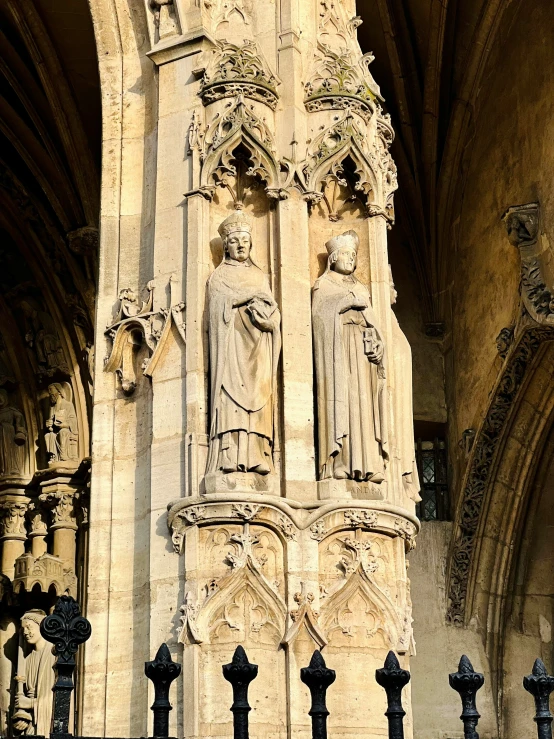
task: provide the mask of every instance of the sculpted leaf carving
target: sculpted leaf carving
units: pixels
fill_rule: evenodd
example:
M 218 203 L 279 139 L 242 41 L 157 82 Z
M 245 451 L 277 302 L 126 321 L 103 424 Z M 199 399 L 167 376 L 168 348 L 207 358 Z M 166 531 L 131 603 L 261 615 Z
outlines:
M 366 54 L 359 58 L 351 49 L 343 47 L 336 53 L 330 47 L 320 42 L 313 70 L 305 87 L 305 105 L 309 113 L 324 109 L 342 109 L 351 108 L 368 120 L 376 110 L 375 99 L 380 97 L 380 91 L 367 67 L 375 57 L 371 54 Z
M 203 77 L 200 93 L 204 106 L 227 97 L 235 97 L 239 95 L 267 104 L 274 111 L 278 101 L 278 97 L 276 89 L 278 82 L 254 41 L 246 39 L 243 44 L 238 45 L 222 41 L 218 42 Z

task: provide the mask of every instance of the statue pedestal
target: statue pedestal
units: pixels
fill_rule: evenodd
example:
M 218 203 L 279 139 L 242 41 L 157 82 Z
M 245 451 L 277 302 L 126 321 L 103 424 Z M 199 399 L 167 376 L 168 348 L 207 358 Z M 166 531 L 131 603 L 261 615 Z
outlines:
M 204 485 L 206 495 L 214 494 L 243 493 L 255 493 L 276 494 L 274 482 L 276 475 L 261 475 L 251 472 L 235 472 L 226 474 L 220 473 L 210 473 L 205 476 Z
M 330 478 L 330 479 L 321 480 L 317 482 L 318 496 L 319 500 L 338 499 L 375 500 L 381 500 L 385 499 L 386 487 L 386 483 L 358 482 L 354 480 L 339 480 Z

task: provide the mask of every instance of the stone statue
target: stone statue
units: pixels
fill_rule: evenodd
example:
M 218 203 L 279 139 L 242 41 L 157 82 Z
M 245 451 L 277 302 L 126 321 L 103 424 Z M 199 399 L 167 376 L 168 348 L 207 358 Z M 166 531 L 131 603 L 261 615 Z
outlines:
M 208 298 L 211 389 L 211 425 L 207 473 L 252 472 L 265 476 L 272 471 L 273 415 L 277 366 L 281 347 L 280 324 L 280 313 L 271 292 L 268 278 L 251 259 L 251 224 L 247 215 L 239 209 L 224 220 L 218 229 L 223 241 L 224 255 L 222 262 L 211 275 L 208 282 Z
M 392 312 L 392 337 L 394 349 L 393 403 L 397 448 L 401 466 L 401 472 L 405 490 L 410 498 L 416 502 L 420 500 L 419 492 L 420 488 L 419 479 L 415 457 L 415 446 L 413 424 L 412 354 L 410 345 L 399 324 L 394 312 Z M 397 295 L 392 276 L 392 272 L 389 264 L 390 305 L 396 304 Z
M 57 369 L 68 373 L 68 369 L 65 359 L 63 349 L 52 318 L 49 314 L 37 308 L 31 301 L 26 299 L 21 301 L 20 307 L 25 319 L 25 340 L 34 353 L 38 366 L 39 374 L 52 375 Z
M 21 447 L 25 442 L 27 438 L 27 433 L 25 421 L 22 413 L 17 409 L 9 405 L 9 397 L 6 389 L 0 388 L 0 475 L 5 475 L 22 474 L 23 463 Z
M 388 457 L 384 368 L 384 345 L 367 287 L 354 277 L 359 239 L 353 230 L 327 241 L 328 261 L 326 271 L 316 282 L 313 289 L 312 308 L 317 396 L 319 455 L 319 478 L 349 479 L 379 483 L 383 481 L 386 461 Z
M 78 461 L 78 427 L 76 414 L 72 399 L 72 390 L 70 384 L 66 382 L 50 384 L 48 388 L 50 403 L 50 413 L 46 423 L 46 446 L 50 464 L 63 461 Z
M 53 694 L 52 689 L 55 682 L 55 674 L 53 668 L 55 660 L 51 644 L 47 643 L 41 635 L 40 630 L 40 624 L 46 615 L 44 611 L 37 609 L 33 609 L 26 612 L 21 619 L 21 628 L 24 639 L 30 650 L 26 657 L 22 654 L 18 664 L 17 687 L 14 702 L 14 712 L 12 718 L 13 726 L 20 734 L 49 736 L 50 735 L 53 704 Z

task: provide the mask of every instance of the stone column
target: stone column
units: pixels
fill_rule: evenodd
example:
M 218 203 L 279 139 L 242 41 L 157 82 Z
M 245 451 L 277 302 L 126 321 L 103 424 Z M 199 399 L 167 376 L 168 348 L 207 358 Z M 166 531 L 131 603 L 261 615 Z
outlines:
M 260 678 L 251 685 L 253 731 L 282 735 L 309 732 L 308 702 L 298 674 L 316 648 L 324 648 L 328 666 L 337 670 L 337 682 L 329 690 L 330 729 L 334 735 L 376 737 L 385 735 L 384 694 L 371 677 L 392 648 L 407 668 L 411 646 L 411 615 L 406 560 L 417 530 L 413 501 L 405 493 L 400 465 L 388 461 L 381 478 L 323 477 L 318 443 L 324 419 L 316 416 L 312 289 L 329 267 L 326 243 L 351 229 L 357 234 L 357 269 L 344 284 L 366 296 L 388 353 L 359 412 L 372 406 L 376 426 L 390 430 L 381 447 L 396 448 L 395 429 L 412 420 L 405 406 L 400 420 L 391 398 L 395 348 L 388 283 L 387 228 L 392 225 L 396 169 L 388 151 L 393 135 L 377 86 L 357 42 L 354 0 L 256 0 L 175 0 L 171 3 L 113 0 L 120 13 L 97 21 L 111 140 L 105 162 L 97 335 L 106 334 L 106 372 L 99 354 L 95 384 L 89 585 L 94 644 L 86 652 L 83 735 L 150 733 L 146 714 L 128 715 L 117 707 L 130 702 L 148 703 L 141 663 L 152 658 L 163 640 L 183 666 L 183 681 L 172 684 L 171 735 L 231 737 L 231 719 L 221 669 L 240 641 L 259 668 Z M 239 378 L 242 366 L 235 361 L 236 387 L 228 374 L 218 385 L 209 372 L 226 365 L 231 338 L 237 359 L 250 330 L 260 345 L 271 343 L 272 395 L 258 405 L 237 399 L 252 378 Z M 219 435 L 235 433 L 229 417 L 237 418 L 248 445 L 259 435 L 272 461 L 268 475 L 224 460 L 207 470 L 208 449 Z M 231 256 L 224 226 L 241 221 L 250 235 L 249 265 Z M 209 322 L 211 293 L 205 285 L 222 263 L 229 274 L 219 281 L 220 312 Z M 282 349 L 279 356 L 271 317 L 252 318 L 256 301 L 279 309 Z M 262 294 L 240 305 L 239 293 L 255 283 Z M 131 367 L 132 381 L 121 383 L 122 367 Z M 114 23 L 118 30 L 118 42 L 105 36 Z M 367 331 L 364 353 L 373 340 Z

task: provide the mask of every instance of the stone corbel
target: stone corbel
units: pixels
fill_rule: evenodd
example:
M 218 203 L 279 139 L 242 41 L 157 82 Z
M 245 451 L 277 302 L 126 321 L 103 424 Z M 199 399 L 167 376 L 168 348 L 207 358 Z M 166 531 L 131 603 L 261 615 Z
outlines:
M 519 248 L 521 260 L 521 294 L 524 307 L 535 322 L 539 324 L 554 324 L 554 273 L 546 254 L 548 247 L 542 244 L 539 239 L 540 213 L 540 206 L 538 202 L 509 207 L 501 217 L 506 227 L 510 243 Z
M 111 353 L 106 357 L 104 371 L 114 372 L 119 378 L 123 392 L 126 396 L 132 395 L 136 389 L 140 370 L 144 376 L 151 377 L 158 360 L 160 352 L 170 332 L 171 326 L 175 326 L 180 336 L 185 340 L 185 331 L 183 317 L 184 303 L 171 301 L 170 308 L 153 311 L 153 296 L 154 286 L 152 281 L 147 284 L 148 298 L 140 303 L 134 292 L 129 287 L 119 292 L 119 303 L 114 322 L 108 327 L 106 334 L 112 341 Z M 145 345 L 150 354 L 138 368 L 138 352 Z

